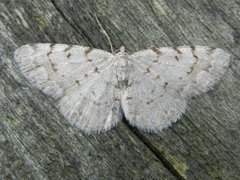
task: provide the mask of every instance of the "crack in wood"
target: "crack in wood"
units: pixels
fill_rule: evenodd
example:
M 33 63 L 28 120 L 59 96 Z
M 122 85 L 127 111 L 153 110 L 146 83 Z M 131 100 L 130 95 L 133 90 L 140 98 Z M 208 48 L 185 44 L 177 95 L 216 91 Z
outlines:
M 135 128 L 130 125 L 128 121 L 127 121 L 125 116 L 123 116 L 123 122 L 130 130 L 131 131 L 135 134 L 138 139 L 149 149 L 162 164 L 178 179 L 183 180 L 185 179 L 174 167 L 170 161 L 164 156 L 162 152 L 158 152 L 160 151 L 150 143 L 152 142 L 150 142 Z

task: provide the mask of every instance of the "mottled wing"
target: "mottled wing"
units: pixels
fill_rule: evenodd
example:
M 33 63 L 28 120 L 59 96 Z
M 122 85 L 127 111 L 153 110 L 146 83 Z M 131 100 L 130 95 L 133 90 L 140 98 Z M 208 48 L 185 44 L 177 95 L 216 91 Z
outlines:
M 122 99 L 122 104 L 123 110 L 127 120 L 129 121 L 131 125 L 135 126 L 142 130 L 147 131 L 153 131 L 155 132 L 162 129 L 167 127 L 173 122 L 177 121 L 177 120 L 185 110 L 186 104 L 186 100 L 178 96 L 174 96 L 168 93 L 162 85 L 150 78 L 143 72 L 133 66 L 132 71 L 129 77 L 129 86 L 126 91 Z
M 161 130 L 177 120 L 185 110 L 187 98 L 197 95 L 210 89 L 218 81 L 228 65 L 229 64 L 230 56 L 221 49 L 216 49 L 198 46 L 197 47 L 159 48 L 155 48 L 134 53 L 131 57 L 133 62 L 134 70 L 129 79 L 130 86 L 127 91 L 124 101 L 124 108 L 123 108 L 127 118 L 132 124 L 142 129 L 152 131 Z
M 115 125 L 122 116 L 120 109 L 120 103 L 115 99 L 119 99 L 118 94 L 114 87 L 117 83 L 117 79 L 112 76 L 113 71 L 111 68 L 113 55 L 105 51 L 88 47 L 84 47 L 75 45 L 53 44 L 26 44 L 15 51 L 15 58 L 23 74 L 29 81 L 46 94 L 58 100 L 59 110 L 68 121 L 86 132 L 99 131 L 103 131 L 108 129 Z
M 186 47 L 170 48 L 166 47 L 155 49 L 151 49 L 138 52 L 134 53 L 132 57 L 137 68 L 148 76 L 155 81 L 159 83 L 168 90 L 178 92 L 182 96 L 186 97 L 193 96 L 200 93 L 205 92 L 215 84 L 220 78 L 225 71 L 229 63 L 230 59 L 230 55 L 221 49 L 218 48 L 216 49 L 200 46 L 194 47 Z

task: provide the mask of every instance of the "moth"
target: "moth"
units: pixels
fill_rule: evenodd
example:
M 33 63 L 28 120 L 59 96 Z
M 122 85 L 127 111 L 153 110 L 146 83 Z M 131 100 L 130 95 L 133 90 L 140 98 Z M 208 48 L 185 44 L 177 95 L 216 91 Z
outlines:
M 119 52 L 113 53 L 98 49 L 76 45 L 40 43 L 36 44 L 27 44 L 17 49 L 14 56 L 19 66 L 20 70 L 27 80 L 42 91 L 47 95 L 55 99 L 60 113 L 72 124 L 76 126 L 81 130 L 87 133 L 99 132 L 108 130 L 115 126 L 123 117 L 123 113 L 131 125 L 145 131 L 158 132 L 165 128 L 169 127 L 172 123 L 177 121 L 185 111 L 188 99 L 205 92 L 214 87 L 229 65 L 230 55 L 220 48 L 212 48 L 201 46 L 183 46 L 174 48 L 170 47 L 152 48 L 129 54 L 126 51 L 124 47 L 120 48 Z

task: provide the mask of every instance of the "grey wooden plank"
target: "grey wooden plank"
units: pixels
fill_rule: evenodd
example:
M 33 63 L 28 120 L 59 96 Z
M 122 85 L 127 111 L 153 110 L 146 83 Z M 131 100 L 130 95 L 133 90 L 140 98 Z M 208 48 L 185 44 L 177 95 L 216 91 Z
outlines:
M 116 178 L 136 178 L 143 177 L 154 178 L 162 176 L 172 178 L 170 172 L 185 179 L 238 179 L 240 162 L 239 99 L 239 41 L 239 1 L 232 1 L 216 0 L 212 1 L 202 0 L 189 0 L 177 1 L 173 0 L 129 1 L 100 0 L 82 1 L 77 0 L 65 1 L 16 1 L 10 0 L 1 4 L 0 22 L 1 34 L 0 46 L 1 58 L 1 106 L 3 117 L 2 126 L 3 132 L 2 141 L 5 147 L 1 149 L 0 156 L 5 158 L 4 162 L 16 162 L 5 165 L 2 171 L 5 176 L 20 177 L 28 173 L 29 177 L 47 178 L 55 176 L 68 176 L 73 178 L 78 176 L 95 178 L 99 175 Z M 190 101 L 186 115 L 172 127 L 158 134 L 143 133 L 130 127 L 140 140 L 129 131 L 128 126 L 121 123 L 118 127 L 111 131 L 94 138 L 81 135 L 75 128 L 71 128 L 58 114 L 53 101 L 43 95 L 24 81 L 12 65 L 12 53 L 15 47 L 23 43 L 34 42 L 54 42 L 87 45 L 103 49 L 110 50 L 108 42 L 96 22 L 94 13 L 98 18 L 111 39 L 115 49 L 124 44 L 130 52 L 154 46 L 201 45 L 220 47 L 230 52 L 233 58 L 230 68 L 223 78 L 220 84 L 211 91 Z M 68 155 L 71 148 L 75 155 Z M 65 169 L 66 164 L 70 164 L 70 168 Z M 144 171 L 140 169 L 150 164 Z M 14 158 L 22 160 L 17 163 Z M 94 155 L 88 156 L 89 151 Z M 99 167 L 102 162 L 104 167 Z M 5 142 L 11 142 L 10 146 Z M 29 112 L 30 108 L 34 113 Z M 159 161 L 160 159 L 166 168 Z M 53 119 L 49 123 L 48 119 Z

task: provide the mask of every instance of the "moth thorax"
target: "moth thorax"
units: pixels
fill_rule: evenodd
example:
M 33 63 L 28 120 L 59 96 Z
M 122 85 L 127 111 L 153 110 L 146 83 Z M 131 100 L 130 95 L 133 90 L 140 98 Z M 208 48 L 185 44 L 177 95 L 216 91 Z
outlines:
M 122 56 L 124 57 L 120 57 L 117 62 L 117 66 L 116 70 L 118 82 L 120 87 L 125 88 L 123 87 L 128 87 L 128 81 L 129 77 L 130 69 L 129 59 L 128 56 Z

